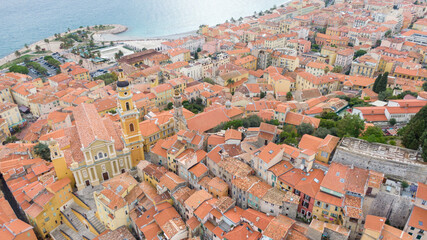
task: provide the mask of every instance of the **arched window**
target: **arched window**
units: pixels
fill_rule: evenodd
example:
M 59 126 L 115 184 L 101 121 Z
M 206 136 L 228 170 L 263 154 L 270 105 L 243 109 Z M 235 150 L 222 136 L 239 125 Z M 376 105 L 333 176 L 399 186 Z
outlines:
M 132 122 L 129 126 L 130 131 L 133 132 L 134 130 L 134 126 Z
M 126 102 L 126 110 L 129 111 L 130 109 L 130 107 L 129 102 Z
M 98 156 L 99 159 L 103 158 L 103 156 L 102 152 L 100 152 L 99 151 Z

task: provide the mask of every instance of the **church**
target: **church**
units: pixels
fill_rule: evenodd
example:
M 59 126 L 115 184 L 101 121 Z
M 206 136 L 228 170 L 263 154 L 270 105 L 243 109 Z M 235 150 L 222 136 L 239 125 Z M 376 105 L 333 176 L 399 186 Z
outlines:
M 73 114 L 75 121 L 75 125 L 67 128 L 58 130 L 48 134 L 49 140 L 47 142 L 51 151 L 51 157 L 58 179 L 69 178 L 74 186 L 79 190 L 89 186 L 95 186 L 128 170 L 136 166 L 142 160 L 144 160 L 143 141 L 139 127 L 139 113 L 132 100 L 132 93 L 130 89 L 129 82 L 124 79 L 123 72 L 119 71 L 119 81 L 117 82 L 118 104 L 117 111 L 120 117 L 120 123 L 114 122 L 108 117 L 101 117 L 93 104 L 81 104 L 73 109 Z

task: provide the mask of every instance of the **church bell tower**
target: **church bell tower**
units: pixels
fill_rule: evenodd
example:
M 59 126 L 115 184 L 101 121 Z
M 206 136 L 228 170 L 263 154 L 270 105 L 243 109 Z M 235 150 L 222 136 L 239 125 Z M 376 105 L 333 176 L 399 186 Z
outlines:
M 174 96 L 173 98 L 174 104 L 173 102 L 174 113 L 173 118 L 174 116 L 174 129 L 175 133 L 179 132 L 180 130 L 187 129 L 187 123 L 185 118 L 183 114 L 182 98 L 181 95 L 178 90 L 175 90 Z
M 139 111 L 135 106 L 132 99 L 132 94 L 129 82 L 125 79 L 124 74 L 122 69 L 118 69 L 119 77 L 117 84 L 118 100 L 118 112 L 120 117 L 122 130 L 123 134 L 123 138 L 125 143 L 125 147 L 128 148 L 131 153 L 131 161 L 133 167 L 137 165 L 139 161 L 144 160 L 143 143 L 143 139 L 140 131 L 139 124 Z

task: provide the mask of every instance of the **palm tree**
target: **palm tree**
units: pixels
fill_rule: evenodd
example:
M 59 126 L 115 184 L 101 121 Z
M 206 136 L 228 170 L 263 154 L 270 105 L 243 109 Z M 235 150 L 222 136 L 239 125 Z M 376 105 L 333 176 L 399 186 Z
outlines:
M 291 100 L 293 96 L 291 92 L 288 92 L 286 95 L 287 102 L 288 101 L 290 101 Z
M 17 50 L 16 52 L 15 50 L 15 55 L 18 57 L 22 54 Z
M 227 81 L 227 86 L 229 86 L 231 92 L 232 85 L 236 82 L 234 80 L 230 78 L 230 79 L 227 80 L 226 83 Z

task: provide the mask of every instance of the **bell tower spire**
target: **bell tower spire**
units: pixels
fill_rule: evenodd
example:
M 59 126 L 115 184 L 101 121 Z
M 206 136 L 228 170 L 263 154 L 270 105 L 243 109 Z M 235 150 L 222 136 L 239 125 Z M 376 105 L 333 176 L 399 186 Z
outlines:
M 139 161 L 144 160 L 143 143 L 143 139 L 140 131 L 139 124 L 139 112 L 132 100 L 132 93 L 130 89 L 130 84 L 125 78 L 123 70 L 119 68 L 118 73 L 119 73 L 117 85 L 118 99 L 118 112 L 120 117 L 125 147 L 129 149 L 131 153 L 132 166 L 136 166 L 139 162 Z
M 174 96 L 173 98 L 174 104 L 173 102 L 174 113 L 173 118 L 174 116 L 174 129 L 175 133 L 179 132 L 180 130 L 187 129 L 187 123 L 185 118 L 183 114 L 182 98 L 181 95 L 178 90 L 175 90 Z

